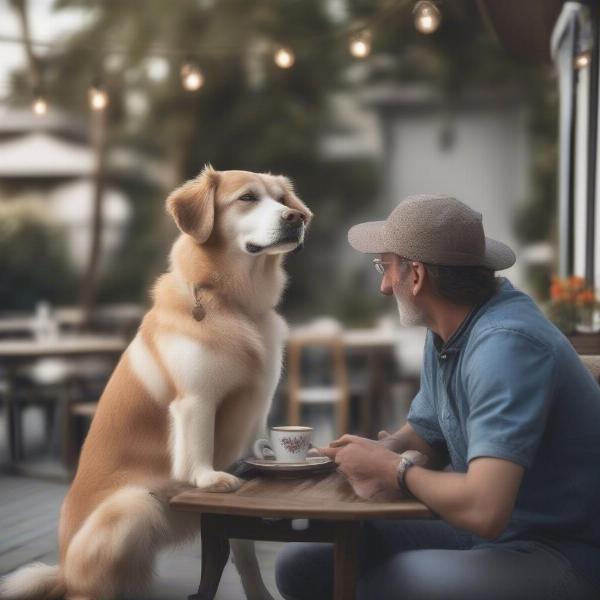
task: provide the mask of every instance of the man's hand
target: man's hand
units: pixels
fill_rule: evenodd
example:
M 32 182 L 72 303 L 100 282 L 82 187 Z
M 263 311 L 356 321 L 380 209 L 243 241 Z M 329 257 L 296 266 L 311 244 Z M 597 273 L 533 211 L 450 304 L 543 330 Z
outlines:
M 403 495 L 397 484 L 396 471 L 400 458 L 398 454 L 387 449 L 376 441 L 354 435 L 346 434 L 331 442 L 329 446 L 315 449 L 321 454 L 330 457 L 339 465 L 337 470 L 346 476 L 354 491 L 360 498 L 375 500 L 388 500 L 401 499 Z

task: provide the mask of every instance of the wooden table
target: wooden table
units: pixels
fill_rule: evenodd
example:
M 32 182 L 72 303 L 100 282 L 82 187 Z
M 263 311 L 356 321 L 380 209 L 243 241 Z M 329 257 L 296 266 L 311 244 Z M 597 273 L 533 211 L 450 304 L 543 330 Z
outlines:
M 12 389 L 12 383 L 14 376 L 18 369 L 39 359 L 48 358 L 77 358 L 93 356 L 108 356 L 116 359 L 126 347 L 127 341 L 123 336 L 109 335 L 87 334 L 83 335 L 60 335 L 43 339 L 16 339 L 0 340 L 0 365 L 6 369 L 7 388 L 4 395 L 7 409 L 7 430 L 8 434 L 10 462 L 9 469 L 13 472 L 29 475 L 41 475 L 34 470 L 19 467 L 19 450 L 21 443 L 19 436 L 20 432 L 15 422 L 16 404 L 17 400 Z M 58 422 L 64 423 L 68 410 L 69 399 L 65 397 L 60 397 L 57 402 Z M 68 451 L 63 447 L 63 459 Z M 68 477 L 69 473 L 65 470 L 64 477 Z
M 283 478 L 276 475 L 254 477 L 233 493 L 213 493 L 192 489 L 174 496 L 170 501 L 171 509 L 201 512 L 202 562 L 201 580 L 198 593 L 190 596 L 188 600 L 209 600 L 215 596 L 223 570 L 229 555 L 229 538 L 274 541 L 310 541 L 334 543 L 334 600 L 353 600 L 355 596 L 360 521 L 371 519 L 423 519 L 434 518 L 429 509 L 419 501 L 401 500 L 390 502 L 375 502 L 362 500 L 355 495 L 350 485 L 342 474 L 335 471 L 323 474 L 299 478 Z M 291 519 L 310 519 L 306 529 L 296 530 L 291 527 Z

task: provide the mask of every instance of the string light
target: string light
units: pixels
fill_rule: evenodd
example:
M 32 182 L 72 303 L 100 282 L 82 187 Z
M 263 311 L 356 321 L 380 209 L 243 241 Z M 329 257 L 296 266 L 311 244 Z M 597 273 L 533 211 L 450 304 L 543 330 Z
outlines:
M 109 100 L 108 95 L 105 89 L 99 85 L 93 85 L 89 91 L 89 100 L 90 108 L 95 111 L 100 111 L 104 110 L 107 106 Z
M 419 0 L 416 4 L 413 10 L 415 21 L 415 28 L 422 33 L 427 34 L 435 32 L 439 27 L 441 20 L 441 14 L 434 2 L 427 0 Z
M 576 54 L 574 60 L 574 64 L 575 68 L 580 69 L 587 67 L 591 61 L 591 53 L 588 49 L 580 52 Z
M 187 91 L 196 91 L 200 89 L 204 83 L 204 76 L 198 67 L 193 62 L 187 62 L 182 65 L 180 72 L 182 84 Z
M 349 47 L 350 53 L 357 58 L 364 58 L 370 54 L 372 34 L 370 30 L 365 30 L 352 37 L 351 36 Z
M 286 69 L 292 67 L 295 61 L 295 57 L 293 52 L 290 48 L 282 47 L 277 49 L 274 55 L 274 60 L 277 66 L 283 69 Z
M 145 68 L 149 78 L 153 81 L 157 82 L 161 82 L 165 80 L 169 74 L 170 70 L 170 65 L 168 60 L 161 56 L 152 56 L 145 60 Z
M 38 95 L 34 100 L 32 104 L 32 109 L 35 115 L 42 116 L 46 114 L 48 109 L 48 104 L 44 97 Z

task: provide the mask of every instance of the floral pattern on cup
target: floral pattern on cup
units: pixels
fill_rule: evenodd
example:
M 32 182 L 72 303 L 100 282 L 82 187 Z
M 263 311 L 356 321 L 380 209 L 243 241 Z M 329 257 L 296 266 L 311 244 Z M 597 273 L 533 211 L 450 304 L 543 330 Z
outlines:
M 281 443 L 287 451 L 295 454 L 301 452 L 305 449 L 310 445 L 310 440 L 305 437 L 301 437 L 292 436 L 288 437 L 281 438 Z

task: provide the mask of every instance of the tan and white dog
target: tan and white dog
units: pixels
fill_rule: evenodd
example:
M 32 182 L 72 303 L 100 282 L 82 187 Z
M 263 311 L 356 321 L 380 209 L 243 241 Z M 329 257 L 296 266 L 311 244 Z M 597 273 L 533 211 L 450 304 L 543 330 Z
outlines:
M 167 500 L 175 489 L 192 485 L 210 491 L 234 491 L 244 481 L 225 470 L 241 457 L 251 454 L 252 441 L 264 435 L 274 389 L 279 379 L 286 325 L 275 309 L 286 283 L 281 256 L 301 246 L 312 213 L 295 194 L 287 177 L 241 171 L 216 171 L 208 164 L 200 175 L 170 194 L 166 206 L 182 233 L 171 250 L 169 271 L 158 278 L 153 290 L 153 306 L 145 316 L 137 334 L 121 358 L 102 395 L 79 459 L 77 472 L 61 509 L 59 533 L 60 563 L 53 567 L 34 562 L 6 577 L 0 586 L 0 598 L 33 600 L 64 597 L 68 600 L 105 600 L 145 589 L 151 580 L 155 552 L 166 545 L 189 539 L 199 533 L 199 515 L 171 512 Z M 232 552 L 248 598 L 269 598 L 256 564 L 253 541 L 232 540 Z

